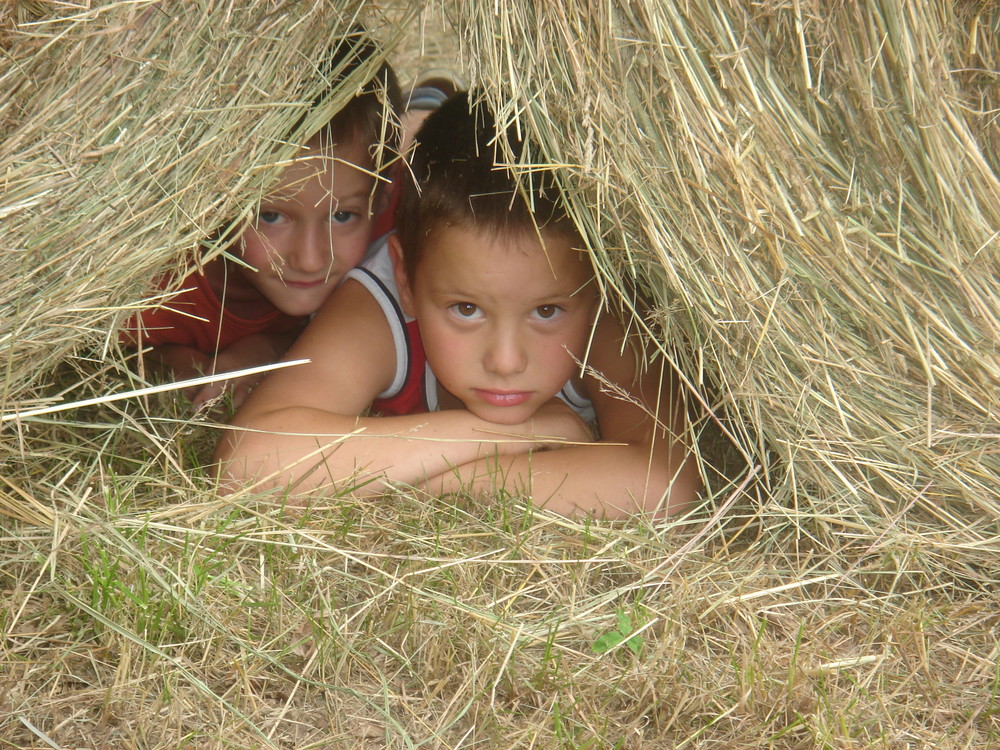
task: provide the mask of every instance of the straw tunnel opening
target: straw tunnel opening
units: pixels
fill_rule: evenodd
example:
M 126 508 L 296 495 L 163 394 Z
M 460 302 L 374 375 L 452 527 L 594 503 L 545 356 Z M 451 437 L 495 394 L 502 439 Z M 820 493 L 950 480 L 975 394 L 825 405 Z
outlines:
M 0 3 L 0 415 L 0 471 L 0 737 L 17 746 L 102 747 L 530 747 L 993 746 L 999 733 L 997 710 L 997 593 L 1000 588 L 1000 180 L 1000 3 L 650 0 L 497 4 L 492 0 L 359 4 L 214 0 L 182 14 L 166 1 Z M 404 84 L 423 67 L 451 66 L 538 139 L 547 161 L 560 165 L 564 194 L 608 294 L 688 382 L 710 491 L 697 514 L 660 523 L 563 520 L 504 494 L 493 505 L 401 492 L 373 502 L 338 496 L 299 516 L 267 497 L 219 498 L 204 468 L 221 428 L 221 415 L 197 415 L 171 392 L 82 404 L 146 384 L 113 332 L 149 295 L 154 276 L 184 269 L 204 238 L 264 194 L 297 146 L 284 137 L 314 93 L 315 59 L 360 18 L 386 46 Z M 72 403 L 75 408 L 24 417 L 25 411 Z
M 867 506 L 889 492 L 909 496 L 931 486 L 939 499 L 989 507 L 992 454 L 976 446 L 995 426 L 996 338 L 996 101 L 991 44 L 996 12 L 969 7 L 902 9 L 892 32 L 858 23 L 846 8 L 824 20 L 776 5 L 756 12 L 735 7 L 714 18 L 691 9 L 662 24 L 651 10 L 606 8 L 585 17 L 565 16 L 556 8 L 504 19 L 518 44 L 503 44 L 479 9 L 416 4 L 364 19 L 410 81 L 419 66 L 451 66 L 486 92 L 502 121 L 515 121 L 536 139 L 546 160 L 559 165 L 566 203 L 592 254 L 607 298 L 629 315 L 633 287 L 650 299 L 655 315 L 631 319 L 679 369 L 713 436 L 704 443 L 736 458 L 705 461 L 716 485 L 734 487 L 752 469 L 780 505 L 817 491 L 825 503 Z M 316 85 L 314 59 L 359 17 L 336 7 L 284 15 L 238 9 L 221 18 L 183 18 L 152 2 L 90 8 L 21 3 L 4 12 L 8 100 L 3 109 L 7 246 L 5 415 L 142 383 L 132 379 L 110 331 L 150 298 L 149 279 L 206 256 L 190 253 L 224 218 L 247 212 L 297 146 L 281 136 L 300 116 Z M 303 31 L 322 11 L 325 25 Z M 742 42 L 720 31 L 739 27 Z

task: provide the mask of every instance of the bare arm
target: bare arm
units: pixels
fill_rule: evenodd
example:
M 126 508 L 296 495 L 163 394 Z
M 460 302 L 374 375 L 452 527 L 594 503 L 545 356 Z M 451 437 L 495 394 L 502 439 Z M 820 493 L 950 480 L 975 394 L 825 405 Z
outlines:
M 592 512 L 611 519 L 645 511 L 661 516 L 686 510 L 696 502 L 701 486 L 700 474 L 689 444 L 687 416 L 672 372 L 661 360 L 642 373 L 629 349 L 619 355 L 623 334 L 619 325 L 606 315 L 598 325 L 591 353 L 590 366 L 604 377 L 587 376 L 588 393 L 593 401 L 601 430 L 601 440 L 596 444 L 569 446 L 560 450 L 482 459 L 452 469 L 423 483 L 430 492 L 471 491 L 476 494 L 501 489 L 529 494 L 535 504 L 565 515 Z
M 291 497 L 333 495 L 359 483 L 356 492 L 375 495 L 383 491 L 387 482 L 417 483 L 457 466 L 495 455 L 510 455 L 564 440 L 589 439 L 576 418 L 556 408 L 541 410 L 530 423 L 499 427 L 462 410 L 396 417 L 372 418 L 359 416 L 391 382 L 396 361 L 390 330 L 374 298 L 359 284 L 348 280 L 330 298 L 287 355 L 289 359 L 308 358 L 311 363 L 272 373 L 256 388 L 233 420 L 233 429 L 224 433 L 216 452 L 223 490 L 246 486 L 287 490 Z

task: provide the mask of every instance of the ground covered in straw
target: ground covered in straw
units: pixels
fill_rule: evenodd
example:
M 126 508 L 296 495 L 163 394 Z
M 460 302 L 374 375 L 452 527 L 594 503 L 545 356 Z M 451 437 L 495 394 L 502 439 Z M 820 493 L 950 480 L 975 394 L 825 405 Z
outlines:
M 29 470 L 7 468 L 1 492 L 7 512 L 0 520 L 4 598 L 0 611 L 0 738 L 8 747 L 295 747 L 728 747 L 988 747 L 1000 741 L 996 572 L 960 566 L 960 549 L 936 548 L 900 522 L 890 535 L 858 543 L 864 529 L 830 528 L 836 519 L 789 519 L 742 501 L 706 527 L 706 516 L 657 527 L 569 522 L 503 497 L 490 505 L 402 493 L 371 504 L 343 498 L 298 514 L 249 498 L 219 500 L 195 470 L 215 431 L 166 419 L 146 420 L 103 407 L 82 415 L 79 427 L 36 426 Z M 22 493 L 22 487 L 50 487 L 50 496 Z M 59 491 L 70 483 L 79 495 Z
M 522 498 L 427 497 L 404 490 L 371 503 L 344 495 L 301 512 L 249 493 L 218 499 L 204 468 L 227 412 L 193 415 L 180 398 L 162 393 L 24 417 L 29 409 L 102 398 L 145 384 L 139 367 L 115 346 L 115 325 L 147 299 L 149 278 L 185 261 L 206 230 L 252 205 L 290 144 L 274 144 L 314 92 L 310 61 L 355 20 L 350 2 L 200 2 L 199 13 L 167 14 L 165 3 L 16 2 L 0 5 L 0 348 L 4 370 L 0 417 L 0 748 L 121 748 L 982 748 L 1000 746 L 1000 423 L 998 68 L 1000 5 L 994 2 L 608 2 L 497 4 L 491 1 L 367 4 L 373 26 L 398 56 L 404 81 L 418 67 L 449 61 L 537 138 L 546 157 L 564 167 L 566 195 L 613 303 L 627 309 L 642 291 L 650 341 L 676 362 L 697 404 L 709 494 L 693 516 L 659 524 L 566 520 L 535 509 Z
M 166 419 L 136 419 L 125 411 L 101 407 L 81 415 L 79 427 L 35 425 L 28 469 L 7 465 L 0 493 L 6 512 L 1 518 L 0 747 L 118 748 L 346 747 L 645 748 L 703 747 L 980 748 L 1000 743 L 996 571 L 961 565 L 962 550 L 938 546 L 909 529 L 904 518 L 880 539 L 822 517 L 796 520 L 741 501 L 706 527 L 706 515 L 658 527 L 572 522 L 532 510 L 517 499 L 499 498 L 493 505 L 401 494 L 368 504 L 345 498 L 296 514 L 251 498 L 219 500 L 196 469 L 215 431 Z

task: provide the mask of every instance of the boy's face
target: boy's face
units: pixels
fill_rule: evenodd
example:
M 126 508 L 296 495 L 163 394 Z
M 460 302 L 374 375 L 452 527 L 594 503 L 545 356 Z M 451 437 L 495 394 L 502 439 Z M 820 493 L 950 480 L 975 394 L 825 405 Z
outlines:
M 491 423 L 514 424 L 527 420 L 545 403 L 554 397 L 580 369 L 574 358 L 582 358 L 594 318 L 598 297 L 588 256 L 571 248 L 570 239 L 560 233 L 543 232 L 544 249 L 534 233 L 508 239 L 454 225 L 437 230 L 429 237 L 413 279 L 398 270 L 402 300 L 409 313 L 418 319 L 428 362 L 442 386 L 463 402 L 468 410 Z
M 371 171 L 371 158 L 359 138 L 334 149 L 315 140 L 310 142 L 284 171 L 277 187 L 261 201 L 256 218 L 247 225 L 240 239 L 242 259 L 257 272 L 240 267 L 247 281 L 278 309 L 289 315 L 300 316 L 314 313 L 347 272 L 361 261 L 368 246 L 371 217 L 369 209 L 374 180 Z

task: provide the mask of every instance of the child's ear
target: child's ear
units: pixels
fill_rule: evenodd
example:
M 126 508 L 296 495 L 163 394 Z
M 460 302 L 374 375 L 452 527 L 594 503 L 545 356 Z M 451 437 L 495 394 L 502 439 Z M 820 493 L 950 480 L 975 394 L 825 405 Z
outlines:
M 415 317 L 413 313 L 414 305 L 408 277 L 403 258 L 403 252 L 397 233 L 391 233 L 388 238 L 390 257 L 392 262 L 394 278 L 400 298 L 400 302 L 404 312 L 411 317 Z

